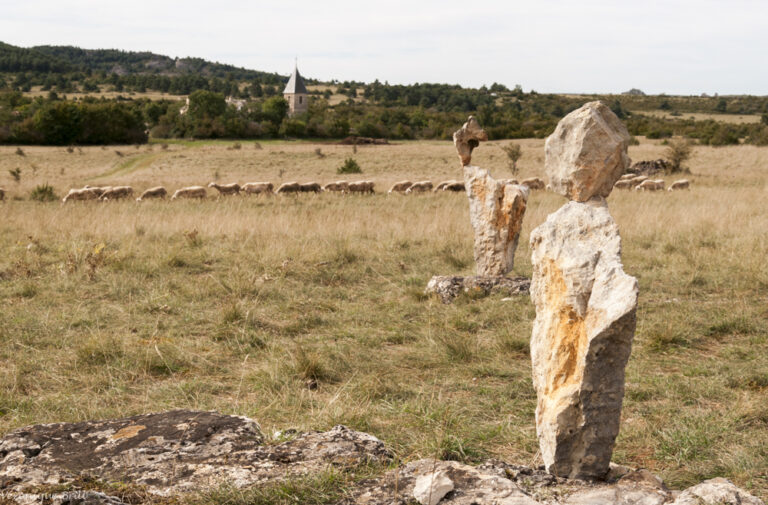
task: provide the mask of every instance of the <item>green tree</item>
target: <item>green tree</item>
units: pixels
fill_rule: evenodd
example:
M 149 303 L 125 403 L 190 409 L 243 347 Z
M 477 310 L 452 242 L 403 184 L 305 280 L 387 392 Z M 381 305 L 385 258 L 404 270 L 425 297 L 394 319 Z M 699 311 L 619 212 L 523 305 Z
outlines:
M 75 143 L 79 137 L 82 131 L 82 112 L 80 107 L 74 103 L 63 101 L 56 101 L 47 103 L 36 112 L 33 117 L 33 123 L 34 127 L 41 136 L 44 143 L 56 145 L 69 145 Z
M 721 98 L 715 107 L 715 110 L 718 112 L 725 113 L 727 109 L 727 102 L 725 98 Z
M 192 92 L 189 96 L 189 106 L 188 113 L 190 118 L 197 120 L 205 118 L 212 119 L 222 115 L 226 109 L 226 103 L 224 95 L 219 93 L 203 90 L 199 90 Z
M 289 107 L 288 103 L 282 96 L 273 96 L 264 101 L 261 108 L 262 114 L 265 119 L 277 125 L 281 124 L 283 120 L 287 115 Z

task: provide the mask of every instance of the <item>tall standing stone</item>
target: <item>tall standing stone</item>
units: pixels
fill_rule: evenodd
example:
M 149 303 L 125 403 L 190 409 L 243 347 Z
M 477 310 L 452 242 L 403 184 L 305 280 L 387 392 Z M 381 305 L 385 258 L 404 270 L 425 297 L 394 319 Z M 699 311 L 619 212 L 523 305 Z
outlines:
M 529 192 L 527 187 L 506 184 L 493 178 L 488 170 L 471 165 L 471 153 L 480 141 L 487 140 L 487 134 L 480 126 L 474 117 L 470 116 L 462 128 L 454 133 L 454 143 L 463 167 L 464 182 L 470 205 L 470 218 L 474 233 L 474 256 L 476 263 L 478 276 L 504 276 L 513 269 L 514 257 L 525 211 Z
M 533 267 L 531 295 L 536 307 L 531 343 L 534 387 L 537 393 L 536 425 L 543 459 L 548 471 L 559 476 L 578 478 L 602 477 L 607 473 L 619 425 L 624 389 L 625 367 L 629 357 L 635 329 L 638 288 L 636 279 L 624 273 L 620 258 L 621 244 L 617 225 L 609 213 L 605 198 L 630 161 L 626 154 L 629 138 L 626 129 L 606 105 L 593 101 L 566 116 L 546 142 L 546 167 L 552 188 L 572 200 L 550 216 L 532 232 L 530 241 Z

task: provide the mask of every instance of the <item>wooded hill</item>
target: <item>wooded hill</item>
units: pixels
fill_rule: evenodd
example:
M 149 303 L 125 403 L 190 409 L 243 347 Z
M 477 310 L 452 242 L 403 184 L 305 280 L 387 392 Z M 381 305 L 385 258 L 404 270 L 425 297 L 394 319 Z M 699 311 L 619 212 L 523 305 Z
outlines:
M 681 134 L 703 144 L 724 145 L 744 142 L 768 146 L 768 97 L 746 96 L 648 96 L 637 90 L 628 95 L 578 95 L 542 94 L 496 83 L 478 88 L 465 88 L 457 85 L 424 83 L 396 85 L 378 81 L 366 83 L 352 81 L 324 83 L 305 78 L 308 84 L 326 84 L 315 89 L 308 112 L 289 119 L 281 91 L 288 77 L 211 62 L 196 58 L 176 59 L 154 53 L 113 50 L 89 50 L 68 46 L 44 46 L 22 48 L 0 43 L 0 143 L 131 143 L 153 138 L 341 138 L 351 135 L 397 139 L 447 139 L 469 114 L 475 114 L 493 139 L 549 136 L 560 117 L 590 101 L 603 99 L 626 124 L 631 133 L 659 139 Z M 150 91 L 190 96 L 189 114 L 180 113 L 184 104 L 176 99 L 150 100 Z M 716 120 L 724 114 L 753 115 L 752 121 L 736 124 Z M 224 101 L 229 96 L 245 100 L 245 106 L 235 106 Z M 29 97 L 32 88 L 48 93 L 47 97 Z M 706 118 L 692 118 L 690 114 L 708 114 Z M 114 99 L 99 96 L 109 90 Z M 72 99 L 73 92 L 89 94 Z M 754 115 L 762 115 L 762 122 L 754 120 Z M 111 129 L 98 126 L 109 122 Z

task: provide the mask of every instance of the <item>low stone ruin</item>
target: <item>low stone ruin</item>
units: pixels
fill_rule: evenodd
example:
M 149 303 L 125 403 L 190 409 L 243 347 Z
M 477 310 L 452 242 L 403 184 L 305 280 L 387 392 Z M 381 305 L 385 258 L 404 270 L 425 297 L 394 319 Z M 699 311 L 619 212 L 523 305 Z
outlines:
M 624 370 L 629 357 L 635 329 L 638 288 L 636 279 L 623 272 L 618 227 L 608 211 L 605 199 L 628 165 L 627 149 L 630 137 L 624 125 L 606 105 L 600 102 L 591 102 L 563 118 L 545 144 L 546 168 L 552 189 L 571 200 L 532 232 L 530 240 L 533 270 L 531 293 L 536 309 L 531 342 L 534 387 L 537 393 L 536 425 L 542 457 L 548 471 L 557 476 L 573 478 L 602 478 L 607 474 L 615 440 L 618 433 L 624 388 Z
M 454 461 L 420 459 L 389 468 L 394 458 L 380 439 L 339 425 L 326 432 L 288 433 L 268 442 L 253 419 L 210 412 L 179 410 L 110 420 L 40 425 L 17 429 L 0 439 L 0 502 L 12 504 L 97 505 L 204 503 L 196 495 L 224 488 L 243 489 L 320 476 L 328 472 L 360 472 L 369 478 L 348 483 L 337 505 L 460 505 L 483 504 L 514 505 L 664 505 L 765 505 L 762 501 L 723 479 L 711 479 L 682 492 L 669 490 L 660 479 L 647 471 L 613 465 L 603 481 L 572 480 L 550 474 L 542 467 L 534 468 L 490 460 L 476 467 Z
M 469 201 L 470 219 L 474 233 L 474 257 L 476 264 L 477 277 L 438 276 L 432 278 L 427 287 L 427 293 L 437 293 L 446 304 L 460 292 L 472 291 L 478 287 L 487 293 L 496 286 L 510 284 L 506 276 L 513 270 L 514 259 L 530 189 L 525 185 L 509 184 L 504 180 L 497 180 L 492 177 L 488 170 L 471 165 L 471 153 L 483 141 L 487 140 L 487 135 L 474 117 L 470 116 L 467 121 L 453 136 L 455 145 L 462 167 L 465 186 Z M 523 286 L 525 279 L 516 279 L 515 287 Z M 511 293 L 521 292 L 519 289 L 513 289 Z

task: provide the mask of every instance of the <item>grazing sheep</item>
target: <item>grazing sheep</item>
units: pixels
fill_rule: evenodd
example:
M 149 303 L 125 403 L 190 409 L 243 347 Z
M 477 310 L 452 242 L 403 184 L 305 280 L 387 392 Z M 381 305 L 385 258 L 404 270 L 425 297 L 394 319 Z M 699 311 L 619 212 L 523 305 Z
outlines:
M 292 181 L 294 182 L 288 182 L 281 184 L 275 192 L 275 193 L 279 194 L 292 193 L 296 193 L 300 191 L 301 187 L 298 182 Z
M 311 192 L 318 193 L 322 191 L 322 187 L 318 183 L 314 182 L 309 182 L 305 183 L 301 183 L 299 186 L 299 192 Z
M 388 194 L 395 192 L 403 193 L 409 189 L 413 184 L 411 181 L 398 181 L 389 189 Z
M 374 181 L 358 181 L 356 182 L 350 182 L 348 185 L 348 190 L 350 193 L 371 194 L 375 194 L 374 187 Z
M 226 196 L 233 195 L 239 195 L 241 188 L 240 184 L 234 183 L 221 185 L 214 182 L 210 182 L 208 187 L 212 187 L 217 189 L 220 195 Z
M 417 193 L 422 193 L 431 191 L 433 189 L 433 185 L 431 181 L 421 181 L 415 183 L 405 191 L 406 194 Z
M 444 181 L 439 183 L 433 190 L 433 192 L 439 192 L 444 190 L 445 186 L 451 183 L 456 182 L 455 180 L 447 180 L 449 181 Z
M 669 186 L 668 191 L 674 191 L 678 190 L 689 189 L 690 185 L 690 181 L 686 179 L 682 179 L 674 182 Z
M 348 181 L 338 181 L 332 182 L 327 184 L 322 187 L 323 191 L 337 192 L 346 193 L 348 190 Z
M 650 179 L 642 182 L 634 188 L 637 191 L 655 191 L 664 189 L 664 180 L 650 180 Z
M 442 187 L 442 191 L 461 192 L 465 191 L 465 185 L 462 181 L 446 181 L 446 183 L 440 183 L 446 185 Z
M 178 198 L 195 198 L 202 199 L 206 198 L 207 194 L 205 187 L 199 186 L 189 186 L 191 187 L 186 187 L 176 190 L 170 200 L 174 200 Z
M 532 190 L 541 190 L 545 189 L 546 185 L 544 181 L 540 178 L 536 177 L 532 177 L 521 181 L 520 185 L 526 186 Z
M 270 182 L 250 182 L 252 183 L 247 183 L 242 186 L 241 189 L 243 191 L 247 194 L 271 194 L 273 191 L 273 184 Z
M 98 199 L 102 201 L 115 200 L 131 197 L 134 191 L 132 187 L 128 186 L 116 186 L 106 189 Z
M 620 178 L 614 185 L 614 189 L 625 189 L 629 190 L 633 187 L 632 182 L 632 181 L 627 179 L 621 180 Z
M 5 198 L 5 190 L 4 188 L 0 188 L 0 201 L 3 201 Z
M 86 185 L 81 189 L 88 189 L 94 191 L 100 197 L 107 191 L 112 189 L 114 187 L 110 186 L 105 186 L 101 187 Z
M 632 188 L 637 186 L 643 182 L 649 179 L 649 177 L 647 176 L 637 176 L 628 180 L 630 180 L 632 184 Z
M 62 200 L 63 204 L 71 200 L 76 201 L 93 200 L 97 200 L 99 197 L 99 193 L 92 188 L 83 188 L 79 189 L 70 189 L 69 191 Z
M 635 178 L 636 176 L 637 178 L 637 174 L 633 173 L 626 173 L 622 175 L 619 180 L 621 181 L 626 180 L 630 180 Z
M 150 188 L 144 191 L 135 201 L 140 202 L 145 199 L 154 198 L 165 198 L 167 195 L 167 190 L 161 186 Z

